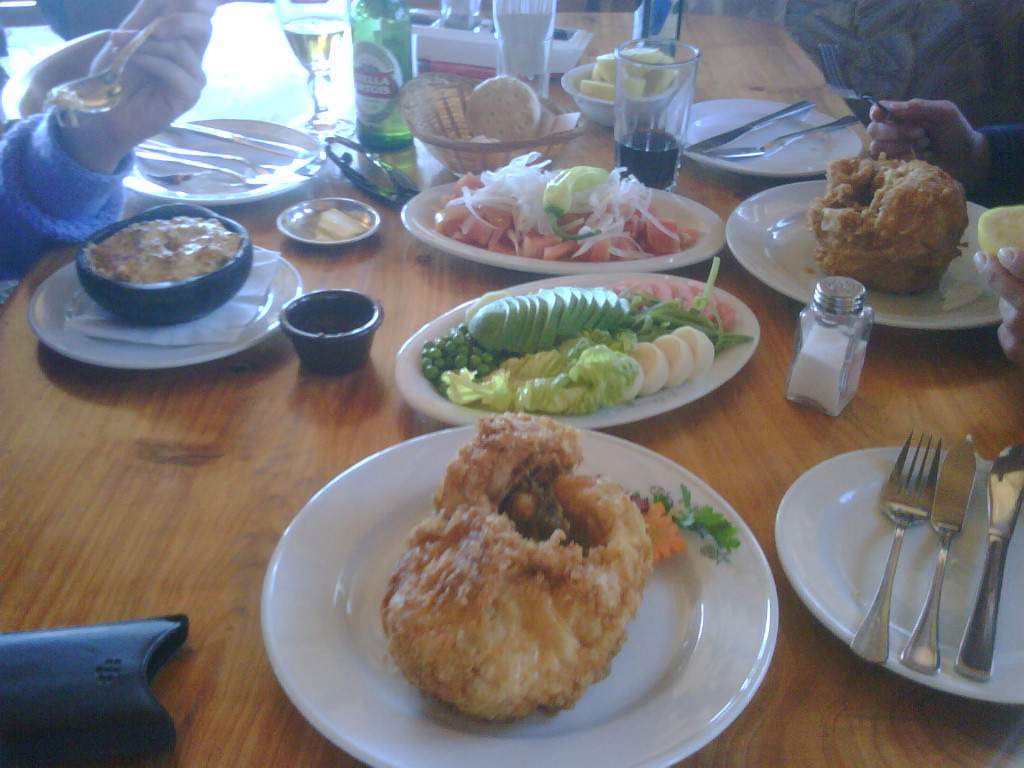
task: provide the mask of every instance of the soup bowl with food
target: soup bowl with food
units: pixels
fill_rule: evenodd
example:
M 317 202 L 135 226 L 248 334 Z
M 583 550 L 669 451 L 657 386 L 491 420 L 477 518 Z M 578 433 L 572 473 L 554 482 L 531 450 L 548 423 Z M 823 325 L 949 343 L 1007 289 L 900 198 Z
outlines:
M 238 292 L 250 275 L 253 257 L 252 243 L 246 230 L 238 223 L 201 206 L 185 204 L 171 204 L 153 208 L 104 228 L 92 236 L 76 254 L 76 271 L 83 290 L 100 306 L 120 318 L 147 325 L 169 325 L 201 318 L 226 303 Z

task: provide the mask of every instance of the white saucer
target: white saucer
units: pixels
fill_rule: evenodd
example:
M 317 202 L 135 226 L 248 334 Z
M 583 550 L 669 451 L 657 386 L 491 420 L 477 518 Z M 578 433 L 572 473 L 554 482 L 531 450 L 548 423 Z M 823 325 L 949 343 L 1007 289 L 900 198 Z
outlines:
M 73 263 L 62 267 L 46 279 L 29 299 L 29 322 L 39 340 L 58 353 L 79 361 L 105 367 L 124 369 L 163 369 L 192 365 L 229 356 L 255 345 L 278 327 L 280 310 L 286 302 L 302 293 L 301 276 L 288 261 L 281 258 L 281 264 L 274 278 L 266 301 L 256 317 L 234 343 L 207 343 L 184 346 L 155 346 L 91 337 L 67 326 L 68 313 L 82 292 Z

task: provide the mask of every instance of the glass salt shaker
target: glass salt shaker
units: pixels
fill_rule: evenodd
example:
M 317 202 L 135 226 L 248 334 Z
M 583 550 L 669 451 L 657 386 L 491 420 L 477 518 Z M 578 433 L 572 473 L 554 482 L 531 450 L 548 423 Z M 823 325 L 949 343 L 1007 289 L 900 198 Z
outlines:
M 859 281 L 845 277 L 827 277 L 817 282 L 811 303 L 801 311 L 795 339 L 794 350 L 786 387 L 786 398 L 835 416 L 841 412 L 856 392 L 865 356 L 873 318 L 873 309 L 864 304 L 865 288 Z

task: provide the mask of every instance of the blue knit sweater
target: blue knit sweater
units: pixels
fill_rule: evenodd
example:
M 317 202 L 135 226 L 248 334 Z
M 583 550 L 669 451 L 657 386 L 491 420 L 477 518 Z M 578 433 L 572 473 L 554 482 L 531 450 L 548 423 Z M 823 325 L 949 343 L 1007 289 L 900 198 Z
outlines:
M 56 119 L 52 112 L 29 117 L 14 124 L 0 139 L 0 280 L 21 279 L 45 250 L 56 245 L 84 240 L 100 228 L 116 220 L 121 212 L 123 197 L 123 180 L 132 166 L 132 157 L 126 157 L 112 175 L 101 174 L 82 167 L 66 153 L 60 144 Z
M 990 150 L 989 188 L 980 202 L 989 206 L 1024 203 L 1024 123 L 986 127 L 979 130 L 988 138 Z

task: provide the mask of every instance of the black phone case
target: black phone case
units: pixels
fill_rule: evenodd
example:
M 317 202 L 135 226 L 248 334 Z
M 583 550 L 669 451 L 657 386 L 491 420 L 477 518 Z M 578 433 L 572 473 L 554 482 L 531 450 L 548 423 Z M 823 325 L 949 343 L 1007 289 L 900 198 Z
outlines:
M 0 766 L 12 768 L 102 759 L 113 756 L 156 753 L 172 749 L 176 741 L 175 723 L 148 687 L 156 673 L 184 642 L 188 633 L 188 617 L 182 614 L 114 623 L 0 634 Z

